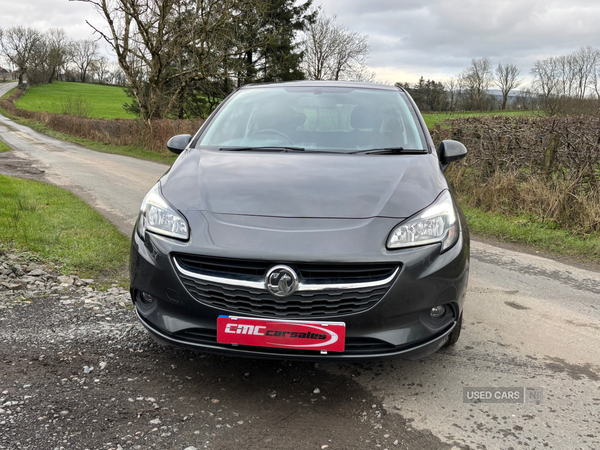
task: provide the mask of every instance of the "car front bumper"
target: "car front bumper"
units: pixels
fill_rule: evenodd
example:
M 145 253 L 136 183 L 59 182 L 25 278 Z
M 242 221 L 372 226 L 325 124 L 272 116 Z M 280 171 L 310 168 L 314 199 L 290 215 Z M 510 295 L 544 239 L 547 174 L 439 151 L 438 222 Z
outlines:
M 143 240 L 135 231 L 132 240 L 131 267 L 131 292 L 137 315 L 154 339 L 160 343 L 195 349 L 212 353 L 247 357 L 310 360 L 379 360 L 389 358 L 418 359 L 433 353 L 445 345 L 462 312 L 467 285 L 469 266 L 469 248 L 468 235 L 462 231 L 458 242 L 448 251 L 441 253 L 439 244 L 392 251 L 360 241 L 364 246 L 374 249 L 369 252 L 359 251 L 341 243 L 333 243 L 338 252 L 334 254 L 326 249 L 301 246 L 296 249 L 287 248 L 260 258 L 264 253 L 253 248 L 254 239 L 247 248 L 240 247 L 242 242 L 227 243 L 231 248 L 224 248 L 222 243 L 216 242 L 214 232 L 210 242 L 205 235 L 200 239 L 183 242 L 147 233 Z M 262 317 L 258 314 L 246 313 L 207 304 L 196 299 L 184 284 L 172 257 L 173 253 L 196 254 L 266 260 L 273 264 L 313 261 L 324 263 L 351 262 L 396 262 L 400 270 L 387 291 L 375 305 L 364 311 L 355 313 L 317 317 L 296 317 L 284 320 L 304 320 L 345 322 L 346 326 L 346 351 L 323 354 L 314 351 L 242 346 L 218 343 L 216 336 L 217 319 L 219 315 Z M 443 321 L 434 323 L 429 319 L 429 311 L 436 305 L 446 305 L 448 312 Z M 381 219 L 364 224 L 372 232 L 374 227 L 389 231 L 398 221 L 394 219 Z M 362 224 L 347 228 L 360 235 Z

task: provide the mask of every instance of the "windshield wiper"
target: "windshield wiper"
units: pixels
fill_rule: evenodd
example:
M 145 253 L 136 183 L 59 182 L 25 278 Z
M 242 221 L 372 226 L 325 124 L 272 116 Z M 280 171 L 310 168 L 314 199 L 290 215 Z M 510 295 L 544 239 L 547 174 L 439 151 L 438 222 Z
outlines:
M 218 149 L 221 151 L 254 151 L 277 152 L 304 152 L 305 148 L 300 147 L 284 146 L 265 146 L 261 147 L 225 147 Z
M 427 153 L 427 150 L 417 149 L 406 149 L 402 147 L 391 147 L 389 148 L 385 148 L 373 149 L 351 152 L 351 154 L 420 154 Z

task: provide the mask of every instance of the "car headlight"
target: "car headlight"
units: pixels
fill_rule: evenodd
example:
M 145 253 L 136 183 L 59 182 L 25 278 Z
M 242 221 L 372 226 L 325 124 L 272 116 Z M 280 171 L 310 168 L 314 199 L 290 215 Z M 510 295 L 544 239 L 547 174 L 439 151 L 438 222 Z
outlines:
M 387 249 L 393 249 L 410 247 L 441 242 L 442 246 L 441 250 L 442 252 L 448 249 L 457 242 L 459 235 L 459 225 L 456 211 L 449 191 L 445 190 L 438 197 L 432 205 L 397 226 L 391 233 L 387 242 Z
M 166 236 L 187 240 L 189 237 L 189 228 L 185 218 L 167 203 L 160 193 L 160 182 L 151 188 L 143 200 L 138 221 L 138 231 L 140 236 L 144 236 L 144 232 L 147 231 Z

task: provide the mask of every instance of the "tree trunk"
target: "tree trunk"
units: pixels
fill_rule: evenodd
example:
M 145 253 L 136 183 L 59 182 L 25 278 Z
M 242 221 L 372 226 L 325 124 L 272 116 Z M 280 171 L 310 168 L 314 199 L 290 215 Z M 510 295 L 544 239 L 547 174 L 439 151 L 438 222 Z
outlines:
M 245 84 L 253 81 L 255 73 L 254 67 L 253 56 L 253 52 L 254 51 L 250 50 L 246 52 L 246 75 Z
M 56 70 L 57 69 L 53 68 L 50 77 L 49 75 L 48 84 L 52 83 L 55 75 Z

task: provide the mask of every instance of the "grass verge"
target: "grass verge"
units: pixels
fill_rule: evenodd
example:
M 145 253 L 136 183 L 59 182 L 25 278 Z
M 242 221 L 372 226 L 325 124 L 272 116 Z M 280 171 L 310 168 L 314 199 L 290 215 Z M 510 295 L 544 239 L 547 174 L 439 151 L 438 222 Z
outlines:
M 65 113 L 65 108 L 71 110 L 74 102 L 78 100 L 84 101 L 90 107 L 87 115 L 92 118 L 104 118 L 108 119 L 119 118 L 136 118 L 136 116 L 124 110 L 123 105 L 131 100 L 121 87 L 86 83 L 64 82 L 53 82 L 32 87 L 27 90 L 26 94 L 15 102 L 16 107 L 28 110 L 62 114 Z
M 63 273 L 76 274 L 83 278 L 103 279 L 109 277 L 117 278 L 121 282 L 126 272 L 130 243 L 128 238 L 119 232 L 116 227 L 76 196 L 62 189 L 40 182 L 9 177 L 0 175 L 0 243 L 31 251 L 48 261 L 57 263 Z
M 8 145 L 1 141 L 0 142 L 0 153 L 5 152 L 12 150 Z
M 481 116 L 495 116 L 497 115 L 512 116 L 535 115 L 540 113 L 533 111 L 502 111 L 480 112 L 473 111 L 471 112 L 437 113 L 426 113 L 422 114 L 425 122 L 428 128 L 431 129 L 436 125 L 448 119 Z
M 469 229 L 475 237 L 477 236 L 494 238 L 501 241 L 522 244 L 534 249 L 539 250 L 554 256 L 564 256 L 576 259 L 580 261 L 596 264 L 600 264 L 600 236 L 596 234 L 589 235 L 585 237 L 573 234 L 567 230 L 557 228 L 555 222 L 545 223 L 532 216 L 521 215 L 517 216 L 508 216 L 500 213 L 486 212 L 478 208 L 470 206 L 459 199 L 459 201 L 467 219 Z
M 170 153 L 160 153 L 137 146 L 132 145 L 128 146 L 119 146 L 97 142 L 87 139 L 80 138 L 53 130 L 47 126 L 37 121 L 16 117 L 0 107 L 0 113 L 10 118 L 15 122 L 33 129 L 39 132 L 57 139 L 81 145 L 100 152 L 116 154 L 168 164 L 172 164 L 176 159 L 177 155 Z
M 12 95 L 15 93 L 16 89 L 17 88 L 13 88 L 6 93 L 4 95 L 0 96 L 0 100 L 5 98 L 7 99 Z

